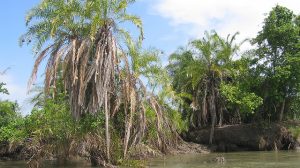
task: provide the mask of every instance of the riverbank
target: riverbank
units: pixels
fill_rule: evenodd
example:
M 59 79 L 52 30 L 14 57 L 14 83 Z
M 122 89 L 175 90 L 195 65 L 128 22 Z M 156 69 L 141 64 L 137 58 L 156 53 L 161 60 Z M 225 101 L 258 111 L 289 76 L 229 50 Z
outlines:
M 299 145 L 297 139 L 287 127 L 288 123 L 281 124 L 277 123 L 272 123 L 267 125 L 251 124 L 229 125 L 224 126 L 215 128 L 213 143 L 210 149 L 213 151 L 223 152 L 240 151 L 254 151 L 277 150 L 291 150 L 296 149 Z M 209 141 L 210 127 L 205 129 L 188 131 L 184 138 L 187 141 L 196 143 L 209 145 Z
M 258 151 L 252 152 L 239 152 L 221 153 L 199 154 L 181 154 L 177 155 L 160 157 L 151 159 L 144 163 L 145 167 L 158 168 L 164 167 L 165 168 L 188 168 L 192 167 L 203 168 L 232 168 L 230 167 L 239 168 L 271 168 L 278 167 L 298 168 L 300 164 L 300 152 L 292 151 L 279 151 L 275 152 L 271 151 Z M 93 168 L 87 161 L 83 160 L 75 160 L 61 164 L 51 161 L 45 161 L 45 166 L 42 167 L 44 168 L 62 167 L 67 168 Z M 26 161 L 0 161 L 0 168 L 15 168 L 26 167 Z M 221 154 L 227 161 L 223 164 L 213 162 L 213 158 L 220 156 Z
M 125 160 L 120 162 L 121 165 L 129 166 L 136 165 L 144 165 L 143 162 L 139 162 L 138 160 L 142 161 L 147 160 L 153 158 L 158 158 L 166 155 L 171 156 L 177 155 L 192 154 L 207 154 L 211 152 L 209 148 L 205 145 L 195 143 L 191 142 L 180 141 L 177 146 L 175 146 L 172 148 L 168 148 L 164 154 L 162 152 L 154 148 L 144 144 L 140 144 L 130 149 L 128 157 L 128 161 Z M 5 161 L 28 161 L 32 157 L 33 153 L 25 141 L 24 143 L 14 144 L 2 143 L 0 146 L 0 160 Z M 80 156 L 74 157 L 70 157 L 69 160 L 90 160 L 90 163 L 92 163 L 93 159 L 89 152 L 90 151 L 80 151 Z M 55 156 L 46 158 L 46 160 L 50 160 L 54 161 L 61 162 L 58 156 Z M 82 146 L 81 149 L 87 149 L 86 147 Z M 113 167 L 112 165 L 108 165 L 106 166 Z
M 275 123 L 263 126 L 262 125 L 254 124 L 229 125 L 215 128 L 213 144 L 211 145 L 208 144 L 209 139 L 210 128 L 188 131 L 183 137 L 184 141 L 179 141 L 177 146 L 166 149 L 166 152 L 164 153 L 150 146 L 140 144 L 130 149 L 128 157 L 129 160 L 147 160 L 150 158 L 158 158 L 167 155 L 196 154 L 200 153 L 205 154 L 212 152 L 250 151 L 279 150 L 291 150 L 296 149 L 299 145 L 299 141 L 297 141 L 296 133 L 292 133 L 290 128 L 298 128 L 299 123 L 286 122 L 281 124 Z M 32 151 L 28 147 L 26 142 L 19 144 L 12 144 L 4 143 L 0 144 L 0 160 L 28 160 L 32 155 Z M 87 151 L 80 151 L 87 154 L 81 156 L 81 158 L 90 159 Z M 54 157 L 46 159 L 54 160 L 58 159 Z M 86 149 L 83 146 L 82 149 Z

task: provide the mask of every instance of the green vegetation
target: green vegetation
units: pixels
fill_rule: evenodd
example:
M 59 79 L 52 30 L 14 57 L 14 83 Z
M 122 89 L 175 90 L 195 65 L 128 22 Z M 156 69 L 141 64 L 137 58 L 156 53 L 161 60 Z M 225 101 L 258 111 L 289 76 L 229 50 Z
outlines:
M 179 134 L 185 131 L 211 127 L 209 143 L 213 144 L 214 127 L 229 124 L 280 121 L 288 119 L 300 119 L 300 93 L 300 18 L 287 8 L 278 5 L 272 9 L 265 19 L 263 28 L 254 39 L 249 41 L 257 48 L 240 54 L 240 48 L 246 40 L 240 43 L 235 42 L 239 33 L 222 38 L 214 31 L 206 32 L 203 38 L 190 41 L 186 48 L 181 48 L 170 56 L 167 68 L 163 67 L 158 57 L 160 51 L 152 48 L 147 50 L 142 48 L 143 32 L 142 22 L 139 17 L 127 13 L 126 8 L 135 0 L 69 0 L 44 0 L 30 11 L 25 19 L 29 30 L 20 39 L 21 43 L 31 44 L 36 55 L 36 59 L 28 86 L 34 83 L 40 63 L 46 59 L 44 86 L 32 88 L 37 94 L 31 99 L 34 106 L 30 115 L 22 117 L 19 112 L 18 104 L 5 100 L 0 100 L 0 143 L 15 143 L 25 145 L 31 155 L 28 162 L 33 166 L 38 166 L 40 160 L 49 158 L 66 159 L 79 156 L 90 159 L 92 164 L 106 166 L 119 164 L 132 165 L 140 165 L 135 160 L 129 161 L 131 151 L 140 144 L 166 154 L 181 141 Z M 137 26 L 138 38 L 134 39 L 130 32 L 121 27 L 125 21 Z M 4 83 L 0 83 L 0 94 L 9 94 Z M 299 128 L 293 130 L 295 135 L 299 136 Z
M 189 122 L 191 129 L 205 127 L 209 122 L 212 126 L 211 137 L 214 125 L 231 124 L 244 122 L 263 121 L 282 121 L 283 119 L 296 118 L 299 116 L 298 110 L 299 100 L 299 55 L 300 57 L 299 38 L 300 33 L 299 17 L 287 8 L 276 5 L 266 18 L 264 24 L 263 28 L 254 39 L 249 40 L 258 47 L 239 54 L 239 48 L 243 43 L 238 44 L 234 41 L 237 33 L 232 36 L 228 35 L 226 39 L 221 38 L 216 32 L 206 33 L 203 39 L 191 41 L 186 49 L 181 49 L 170 57 L 169 73 L 172 79 L 172 85 L 177 94 L 184 100 L 179 110 Z
M 300 138 L 300 130 L 299 126 L 293 126 L 295 127 L 290 127 L 289 130 L 293 135 L 295 138 Z
M 25 133 L 19 130 L 25 125 L 20 114 L 18 111 L 18 104 L 7 100 L 4 101 L 0 101 L 0 140 L 1 142 L 5 141 L 9 141 L 14 142 L 14 141 L 23 140 L 24 136 Z
M 275 120 L 282 121 L 284 115 L 290 108 L 292 102 L 298 97 L 299 89 L 299 65 L 300 61 L 299 57 L 300 51 L 299 45 L 300 17 L 294 14 L 288 9 L 277 5 L 269 14 L 265 21 L 262 31 L 259 32 L 257 36 L 253 41 L 253 43 L 258 45 L 256 52 L 257 59 L 256 57 L 254 64 L 257 68 L 252 71 L 260 76 L 255 77 L 256 80 L 261 81 L 258 85 L 254 85 L 257 94 L 264 98 L 264 104 L 261 111 L 263 111 L 262 116 L 269 114 Z
M 8 90 L 4 87 L 6 84 L 2 82 L 0 84 L 0 93 L 5 94 L 9 94 Z

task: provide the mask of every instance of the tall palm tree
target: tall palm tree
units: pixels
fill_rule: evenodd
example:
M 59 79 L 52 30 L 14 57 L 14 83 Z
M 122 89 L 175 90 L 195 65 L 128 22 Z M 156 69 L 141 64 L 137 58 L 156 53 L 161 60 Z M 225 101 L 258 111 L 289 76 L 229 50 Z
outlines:
M 43 59 L 48 58 L 45 73 L 45 92 L 48 93 L 50 88 L 56 86 L 57 76 L 60 64 L 63 63 L 63 79 L 65 87 L 69 95 L 71 110 L 74 117 L 78 119 L 85 113 L 97 113 L 100 109 L 105 112 L 107 159 L 110 160 L 110 144 L 109 121 L 111 111 L 115 108 L 114 97 L 118 96 L 116 92 L 118 88 L 117 83 L 118 79 L 122 78 L 120 71 L 121 61 L 129 61 L 124 52 L 117 52 L 125 44 L 129 49 L 133 42 L 129 32 L 119 27 L 120 23 L 129 21 L 138 27 L 140 32 L 139 40 L 141 41 L 143 37 L 142 22 L 138 17 L 126 13 L 127 5 L 135 1 L 132 0 L 88 0 L 84 1 L 74 0 L 43 0 L 40 4 L 29 12 L 26 19 L 28 30 L 21 38 L 22 41 L 34 42 L 34 51 L 38 53 L 30 81 L 29 86 L 34 82 L 39 66 Z M 128 88 L 123 94 L 132 95 L 130 88 L 131 84 L 126 82 Z M 127 68 L 125 75 L 129 78 L 129 73 Z
M 143 38 L 142 22 L 137 16 L 128 14 L 126 11 L 128 5 L 134 2 L 133 0 L 44 0 L 37 6 L 30 10 L 26 18 L 26 23 L 28 27 L 28 31 L 21 38 L 21 42 L 33 43 L 33 48 L 37 55 L 32 74 L 29 83 L 30 87 L 35 81 L 39 66 L 44 59 L 48 58 L 46 66 L 44 83 L 45 93 L 55 93 L 58 79 L 62 82 L 68 95 L 72 114 L 77 120 L 86 113 L 94 114 L 100 112 L 105 112 L 105 118 L 106 154 L 106 159 L 110 161 L 110 121 L 117 113 L 121 111 L 125 113 L 125 124 L 123 142 L 125 158 L 129 147 L 142 141 L 146 127 L 147 122 L 145 113 L 149 106 L 155 112 L 156 116 L 157 137 L 160 149 L 171 140 L 166 140 L 164 132 L 163 127 L 169 128 L 167 118 L 163 116 L 163 109 L 153 95 L 147 93 L 146 88 L 138 77 L 142 72 L 143 67 L 147 67 L 147 63 L 151 62 L 152 58 L 141 57 L 138 51 L 141 46 L 141 42 Z M 132 40 L 130 32 L 120 26 L 127 22 L 134 24 L 139 31 L 138 39 Z
M 195 127 L 200 127 L 207 124 L 208 115 L 210 115 L 211 131 L 209 142 L 211 144 L 213 139 L 214 127 L 217 120 L 217 114 L 219 114 L 219 124 L 222 125 L 224 105 L 222 97 L 219 91 L 221 82 L 230 76 L 230 68 L 232 64 L 233 57 L 239 49 L 239 45 L 234 43 L 237 33 L 232 36 L 228 35 L 227 39 L 222 38 L 214 31 L 211 34 L 205 31 L 205 37 L 199 40 L 195 40 L 190 43 L 190 48 L 181 53 L 173 54 L 170 58 L 171 63 L 169 68 L 173 77 L 173 87 L 180 92 L 185 92 L 190 95 L 187 102 L 190 104 L 193 109 L 191 116 L 191 125 Z

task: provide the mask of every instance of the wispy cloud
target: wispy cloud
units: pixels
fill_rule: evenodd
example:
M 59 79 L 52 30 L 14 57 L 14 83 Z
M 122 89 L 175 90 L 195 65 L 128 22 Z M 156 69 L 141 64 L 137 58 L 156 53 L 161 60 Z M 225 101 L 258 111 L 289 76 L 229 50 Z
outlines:
M 17 101 L 19 104 L 21 108 L 21 111 L 23 115 L 29 114 L 30 111 L 32 106 L 30 104 L 28 99 L 31 96 L 27 95 L 27 89 L 26 85 L 23 85 L 17 84 L 16 80 L 13 76 L 8 73 L 4 73 L 6 74 L 0 74 L 0 82 L 2 82 L 6 83 L 5 89 L 6 88 L 7 88 L 9 92 L 9 95 L 0 94 L 0 99 L 2 100 L 6 100 Z
M 192 38 L 202 36 L 204 31 L 213 29 L 223 36 L 234 33 L 238 31 L 241 33 L 239 37 L 241 39 L 254 37 L 261 28 L 266 13 L 267 13 L 277 4 L 287 7 L 292 10 L 297 14 L 300 12 L 299 8 L 300 4 L 300 0 L 183 0 L 156 0 L 156 3 L 152 6 L 157 14 L 169 20 L 169 23 L 174 27 L 185 25 L 191 25 L 189 31 L 186 32 L 186 35 Z

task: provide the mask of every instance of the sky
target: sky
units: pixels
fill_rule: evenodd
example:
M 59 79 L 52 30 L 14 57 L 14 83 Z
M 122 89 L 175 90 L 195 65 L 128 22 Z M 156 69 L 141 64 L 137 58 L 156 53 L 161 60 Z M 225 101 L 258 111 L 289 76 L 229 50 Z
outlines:
M 154 47 L 163 51 L 161 58 L 166 65 L 168 56 L 180 46 L 185 46 L 190 40 L 202 37 L 205 31 L 216 30 L 221 36 L 225 37 L 229 34 L 233 34 L 236 32 L 241 32 L 236 40 L 241 41 L 246 38 L 253 38 L 262 27 L 264 18 L 269 11 L 277 4 L 284 6 L 292 10 L 296 14 L 300 14 L 300 0 L 137 0 L 137 2 L 129 7 L 128 12 L 140 16 L 143 21 L 145 35 L 145 39 L 143 45 L 146 48 Z M 26 32 L 25 19 L 26 14 L 29 10 L 40 2 L 40 0 L 21 0 L 16 3 L 16 1 L 3 1 L 0 6 L 0 19 L 1 23 L 0 30 L 0 72 L 7 69 L 6 73 L 0 76 L 0 82 L 5 82 L 11 95 L 6 95 L 0 94 L 0 100 L 8 99 L 19 103 L 21 107 L 21 111 L 23 115 L 29 114 L 32 107 L 29 102 L 31 95 L 27 95 L 27 82 L 31 73 L 34 61 L 34 54 L 32 53 L 31 46 L 19 46 L 18 40 L 21 35 Z M 245 44 L 244 49 L 250 48 L 249 44 Z M 38 76 L 40 82 L 43 76 Z

